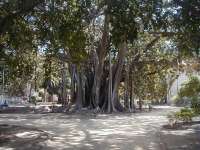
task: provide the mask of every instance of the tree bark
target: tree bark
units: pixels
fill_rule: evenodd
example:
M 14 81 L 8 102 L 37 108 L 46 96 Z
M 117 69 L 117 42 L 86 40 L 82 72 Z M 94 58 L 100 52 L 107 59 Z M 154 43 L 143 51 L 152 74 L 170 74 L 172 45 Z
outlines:
M 71 77 L 71 89 L 70 93 L 71 97 L 70 95 L 71 99 L 71 103 L 73 104 L 74 103 L 76 98 L 76 93 L 75 95 L 76 91 L 75 79 L 76 81 L 75 77 L 76 71 L 76 66 L 74 64 L 70 64 L 70 69 L 69 69 Z
M 82 106 L 83 102 L 82 104 L 83 96 L 83 90 L 82 86 L 83 88 L 82 79 L 82 75 L 81 71 L 77 71 L 76 75 L 77 85 L 76 101 L 76 108 L 77 110 L 81 110 Z
M 111 51 L 109 51 L 109 88 L 108 93 L 109 91 L 108 96 L 108 113 L 111 113 L 113 110 L 113 106 L 114 108 L 112 100 L 112 68 L 111 55 Z
M 113 82 L 112 98 L 111 101 L 113 102 L 114 106 L 117 109 L 112 110 L 114 111 L 118 110 L 119 111 L 123 111 L 123 109 L 119 101 L 118 96 L 118 90 L 120 82 L 122 75 L 122 70 L 123 68 L 125 55 L 127 50 L 127 44 L 125 41 L 119 45 L 118 59 L 116 67 L 116 69 Z
M 105 15 L 104 28 L 102 38 L 99 47 L 97 49 L 94 58 L 95 56 L 95 63 L 96 61 L 95 68 L 95 72 L 93 84 L 92 91 L 92 95 L 91 100 L 94 108 L 97 108 L 99 106 L 100 90 L 101 82 L 101 78 L 103 73 L 103 69 L 105 58 L 107 53 L 109 30 L 109 19 L 107 14 Z
M 129 108 L 130 106 L 130 111 L 133 112 L 135 111 L 134 98 L 134 96 L 133 91 L 134 93 L 133 88 L 133 83 L 132 78 L 133 80 L 132 76 L 132 72 L 131 70 L 129 74 L 130 78 L 130 83 L 129 81 L 130 85 L 129 84 L 130 88 L 130 101 Z
M 129 86 L 129 81 L 130 83 L 129 76 L 129 64 L 128 64 L 125 66 L 126 70 L 125 69 L 126 72 L 124 84 L 125 88 L 124 86 L 124 106 L 127 111 L 129 111 L 130 108 L 129 105 L 130 107 L 129 102 L 129 91 L 130 93 Z
M 140 98 L 138 102 L 139 102 L 139 110 L 142 111 L 142 100 Z
M 62 93 L 61 92 L 62 97 L 61 98 L 62 102 L 61 102 L 63 106 L 66 106 L 67 102 L 67 90 L 66 83 L 67 85 L 66 80 L 66 65 L 64 61 L 62 61 L 62 66 L 61 75 L 62 81 L 62 85 L 61 89 Z

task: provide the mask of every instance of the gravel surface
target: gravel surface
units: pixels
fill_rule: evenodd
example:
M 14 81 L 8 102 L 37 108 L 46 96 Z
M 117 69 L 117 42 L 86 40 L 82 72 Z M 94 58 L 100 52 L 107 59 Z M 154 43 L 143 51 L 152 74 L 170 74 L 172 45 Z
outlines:
M 195 124 L 183 130 L 174 130 L 164 129 L 163 126 L 169 122 L 166 117 L 169 112 L 179 110 L 175 107 L 163 106 L 158 106 L 153 111 L 147 112 L 131 114 L 94 115 L 69 115 L 56 113 L 44 114 L 0 114 L 0 124 L 6 124 L 29 128 L 37 129 L 38 130 L 23 131 L 18 129 L 19 133 L 15 132 L 15 141 L 11 140 L 12 141 L 3 142 L 0 137 L 0 150 L 76 150 L 169 150 L 180 150 L 178 149 L 196 150 L 200 150 L 200 135 L 199 124 Z M 18 140 L 29 138 L 29 142 L 21 142 L 19 148 Z M 42 130 L 42 135 L 37 132 Z

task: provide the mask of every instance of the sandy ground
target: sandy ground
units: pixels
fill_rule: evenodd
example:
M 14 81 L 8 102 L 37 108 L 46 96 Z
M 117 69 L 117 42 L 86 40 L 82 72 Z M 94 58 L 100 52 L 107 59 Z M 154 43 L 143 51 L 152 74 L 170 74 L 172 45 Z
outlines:
M 178 110 L 174 107 L 164 106 L 162 107 L 156 107 L 156 109 L 150 112 L 146 112 L 133 114 L 119 114 L 91 116 L 75 115 L 57 114 L 50 113 L 52 114 L 0 114 L 0 124 L 5 124 L 21 126 L 25 127 L 29 129 L 33 128 L 38 130 L 19 130 L 12 133 L 15 134 L 15 138 L 10 141 L 2 141 L 0 137 L 0 150 L 72 150 L 180 150 L 200 150 L 200 125 L 194 125 L 187 129 L 181 130 L 166 130 L 161 127 L 168 122 L 166 115 L 171 111 Z

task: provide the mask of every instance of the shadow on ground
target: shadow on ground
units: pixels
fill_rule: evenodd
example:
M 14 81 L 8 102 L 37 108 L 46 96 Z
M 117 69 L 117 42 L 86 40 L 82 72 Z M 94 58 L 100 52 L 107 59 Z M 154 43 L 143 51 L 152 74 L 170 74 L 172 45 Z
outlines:
M 0 149 L 8 149 L 25 150 L 29 149 L 34 150 L 38 150 L 42 148 L 41 144 L 39 143 L 43 142 L 49 138 L 48 134 L 41 130 L 34 128 L 28 127 L 24 127 L 15 125 L 1 124 L 0 127 Z
M 199 150 L 200 148 L 200 121 L 194 121 L 192 122 L 178 123 L 173 127 L 172 127 L 169 125 L 164 125 L 161 134 L 161 138 L 164 143 L 169 150 Z
M 191 140 L 197 139 L 196 134 L 192 134 L 188 132 L 184 134 L 179 131 L 176 134 L 171 131 L 162 129 L 161 127 L 168 122 L 167 121 L 166 114 L 173 109 L 168 108 L 166 109 L 163 108 L 158 111 L 153 111 L 149 113 L 131 114 L 98 115 L 98 116 L 69 115 L 63 114 L 4 114 L 0 115 L 0 124 L 14 124 L 17 126 L 22 126 L 26 128 L 30 128 L 39 129 L 40 133 L 37 132 L 37 138 L 33 138 L 28 141 L 18 139 L 22 137 L 30 136 L 34 137 L 34 131 L 27 131 L 29 132 L 33 132 L 32 134 L 28 133 L 25 134 L 26 130 L 24 131 L 16 130 L 23 134 L 18 134 L 17 140 L 14 137 L 14 141 L 7 142 L 0 143 L 0 150 L 21 150 L 29 149 L 30 150 L 160 150 L 171 149 L 175 150 L 177 149 L 175 141 L 172 137 L 176 139 L 176 141 L 185 145 L 188 147 L 190 146 L 190 139 L 184 140 L 187 134 Z M 15 129 L 13 132 L 16 137 Z M 45 136 L 40 136 L 40 134 L 43 135 L 45 132 Z

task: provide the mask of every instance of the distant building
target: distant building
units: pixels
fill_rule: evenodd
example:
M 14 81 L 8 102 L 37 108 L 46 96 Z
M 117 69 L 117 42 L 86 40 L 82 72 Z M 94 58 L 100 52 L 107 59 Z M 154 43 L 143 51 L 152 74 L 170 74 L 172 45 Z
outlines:
M 182 84 L 188 80 L 191 75 L 194 76 L 198 76 L 200 79 L 199 70 L 199 64 L 200 66 L 199 62 L 195 62 L 197 61 L 193 62 L 182 62 L 179 67 L 180 67 L 179 70 L 181 70 L 177 72 L 177 77 L 173 82 L 168 92 L 167 97 L 167 102 L 168 104 L 172 104 L 173 102 L 173 100 L 178 93 L 180 89 Z

